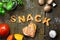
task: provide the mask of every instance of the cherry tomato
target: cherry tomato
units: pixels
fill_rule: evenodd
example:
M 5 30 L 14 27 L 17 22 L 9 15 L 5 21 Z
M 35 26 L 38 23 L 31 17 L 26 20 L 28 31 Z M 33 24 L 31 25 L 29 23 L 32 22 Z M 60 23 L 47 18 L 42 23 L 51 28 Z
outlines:
M 9 25 L 7 24 L 0 24 L 0 36 L 3 36 L 1 37 L 6 36 L 7 36 L 10 30 Z

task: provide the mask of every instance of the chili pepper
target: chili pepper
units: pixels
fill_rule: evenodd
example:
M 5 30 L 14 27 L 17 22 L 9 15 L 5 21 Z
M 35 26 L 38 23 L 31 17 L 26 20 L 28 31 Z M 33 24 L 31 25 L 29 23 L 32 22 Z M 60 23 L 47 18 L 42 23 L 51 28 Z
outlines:
M 6 6 L 7 11 L 8 10 L 12 10 L 13 4 L 13 2 L 8 2 Z
M 12 6 L 13 6 L 12 2 L 8 2 L 10 3 L 7 3 L 6 8 L 8 10 L 12 10 Z
M 6 2 L 15 1 L 17 0 L 2 0 L 2 2 Z
M 23 40 L 23 38 L 24 36 L 20 34 L 14 34 L 15 39 L 18 40 Z
M 11 0 L 15 2 L 16 1 L 17 3 L 17 0 Z
M 22 5 L 23 4 L 23 0 L 17 0 L 18 2 L 18 4 Z
M 13 5 L 12 10 L 16 8 L 17 6 L 17 2 L 15 2 L 17 1 L 13 2 Z
M 3 0 L 1 1 L 5 4 L 0 3 L 0 5 L 6 9 L 6 10 L 10 11 L 16 8 L 17 4 L 22 5 L 23 4 L 23 0 Z
M 2 0 L 2 2 L 10 2 L 10 0 Z
M 5 10 L 2 8 L 0 8 L 0 15 L 5 15 Z
M 8 36 L 7 40 L 13 40 L 13 35 L 12 34 Z
M 6 7 L 4 7 L 8 10 L 12 10 L 16 8 L 17 4 L 16 0 L 15 2 L 11 2 L 7 3 Z
M 0 3 L 0 7 L 3 7 L 3 3 L 1 1 Z

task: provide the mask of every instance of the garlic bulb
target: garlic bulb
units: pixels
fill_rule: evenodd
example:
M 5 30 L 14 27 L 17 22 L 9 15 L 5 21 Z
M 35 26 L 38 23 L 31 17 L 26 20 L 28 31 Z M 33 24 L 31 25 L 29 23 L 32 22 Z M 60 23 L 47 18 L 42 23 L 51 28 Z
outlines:
M 49 33 L 49 35 L 51 38 L 55 38 L 57 34 L 55 30 L 51 30 Z

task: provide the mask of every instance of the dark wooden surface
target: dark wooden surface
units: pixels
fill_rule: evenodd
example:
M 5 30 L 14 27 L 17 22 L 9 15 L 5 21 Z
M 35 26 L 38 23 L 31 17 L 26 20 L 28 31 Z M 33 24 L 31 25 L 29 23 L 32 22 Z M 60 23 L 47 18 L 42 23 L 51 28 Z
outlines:
M 34 38 L 27 37 L 24 37 L 24 40 L 60 40 L 60 0 L 53 0 L 56 2 L 57 6 L 58 7 L 52 8 L 52 12 L 48 13 L 44 13 L 43 8 L 45 6 L 41 6 L 38 4 L 38 0 L 24 0 L 24 6 L 23 7 L 17 6 L 17 8 L 16 9 L 12 11 L 7 13 L 4 17 L 0 16 L 0 23 L 5 23 L 9 24 L 10 28 L 10 34 L 18 33 L 22 34 L 22 29 L 30 23 L 31 22 L 19 23 L 18 24 L 18 20 L 17 17 L 20 16 L 25 15 L 27 17 L 28 14 L 31 13 L 33 17 L 37 14 L 41 14 L 42 15 L 42 19 L 45 17 L 50 17 L 51 19 L 50 26 L 48 27 L 44 25 L 41 23 L 35 23 L 37 22 L 33 21 L 37 26 L 37 30 L 36 35 Z M 48 34 L 51 29 L 53 29 L 57 31 L 57 37 L 55 39 L 51 39 Z M 14 23 L 9 22 L 10 18 L 13 14 L 14 16 L 15 14 L 17 21 Z M 5 38 L 2 40 L 7 40 Z

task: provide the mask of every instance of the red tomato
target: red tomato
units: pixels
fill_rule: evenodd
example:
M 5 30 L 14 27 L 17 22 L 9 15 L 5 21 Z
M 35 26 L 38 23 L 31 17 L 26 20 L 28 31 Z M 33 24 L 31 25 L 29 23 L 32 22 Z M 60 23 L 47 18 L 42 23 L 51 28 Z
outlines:
M 0 36 L 3 36 L 1 37 L 8 35 L 8 34 L 10 30 L 9 25 L 7 24 L 0 24 Z
M 13 40 L 13 35 L 9 35 L 7 39 L 8 40 Z

